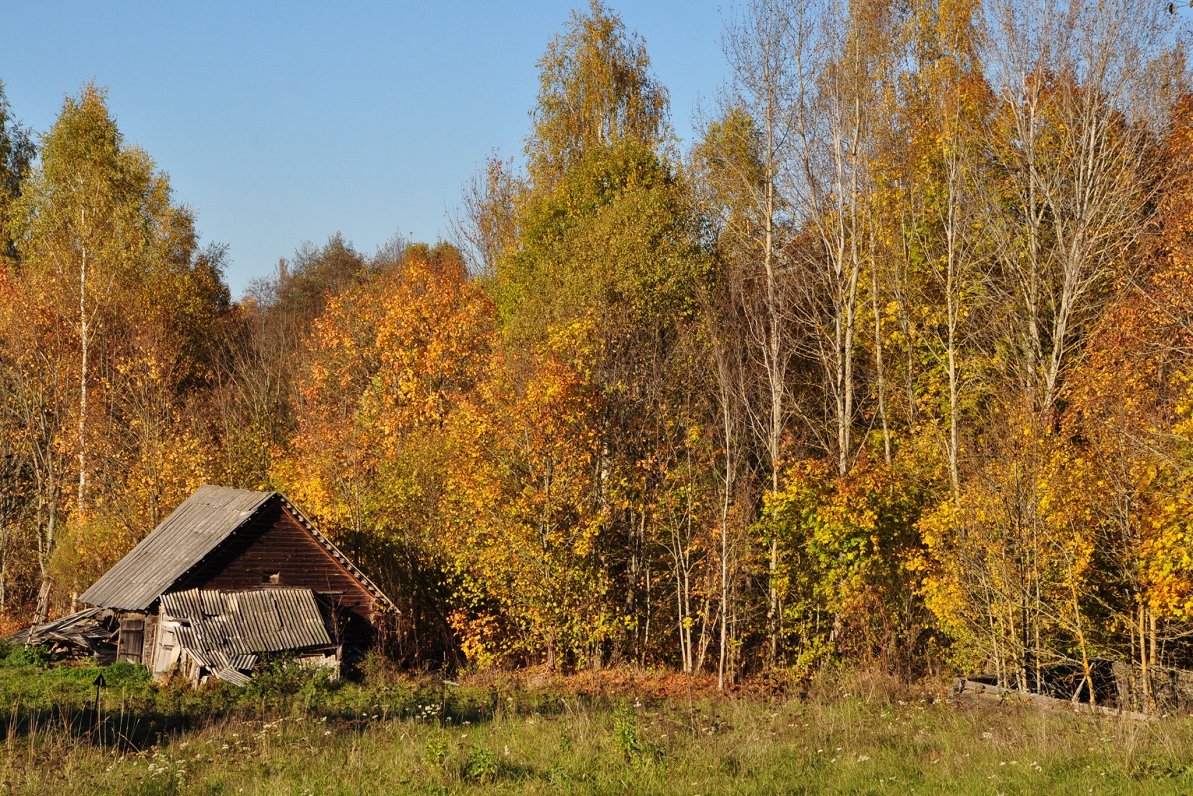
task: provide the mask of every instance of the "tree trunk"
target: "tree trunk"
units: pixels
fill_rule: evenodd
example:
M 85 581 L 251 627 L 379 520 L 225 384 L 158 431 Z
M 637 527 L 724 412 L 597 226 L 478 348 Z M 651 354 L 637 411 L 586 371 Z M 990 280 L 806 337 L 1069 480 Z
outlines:
M 78 470 L 77 511 L 80 519 L 86 516 L 87 463 L 86 424 L 88 408 L 90 324 L 87 314 L 86 301 L 88 266 L 88 253 L 85 243 L 81 251 L 79 290 L 80 367 L 80 383 L 79 414 L 77 426 L 78 461 Z M 81 211 L 83 224 L 85 225 L 86 213 L 85 209 Z
M 871 301 L 873 316 L 876 381 L 876 389 L 884 449 L 884 462 L 889 467 L 892 463 L 892 444 L 888 421 L 886 402 L 885 373 L 883 358 L 883 347 L 882 322 L 879 299 L 878 261 L 875 249 L 875 234 L 871 229 L 870 238 Z
M 48 620 L 50 595 L 52 590 L 52 578 L 47 574 L 43 573 L 39 587 L 34 619 L 34 625 L 44 624 Z

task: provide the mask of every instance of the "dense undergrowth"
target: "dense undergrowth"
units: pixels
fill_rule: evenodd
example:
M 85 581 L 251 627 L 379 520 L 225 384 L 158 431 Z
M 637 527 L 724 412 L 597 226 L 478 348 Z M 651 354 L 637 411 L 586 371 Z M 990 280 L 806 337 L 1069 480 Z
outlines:
M 314 794 L 490 792 L 499 793 L 1015 793 L 1188 793 L 1193 781 L 1193 721 L 1177 718 L 1147 722 L 1045 711 L 1016 705 L 951 703 L 941 687 L 904 685 L 885 678 L 844 671 L 824 675 L 797 694 L 762 693 L 761 689 L 717 697 L 709 682 L 670 674 L 621 669 L 561 678 L 540 671 L 468 675 L 455 682 L 372 667 L 360 681 L 332 681 L 318 673 L 283 664 L 261 674 L 248 689 L 217 686 L 196 690 L 152 683 L 140 667 L 74 665 L 29 659 L 10 652 L 0 666 L 0 698 L 9 710 L 0 720 L 0 792 L 40 795 L 66 789 L 80 793 L 178 794 Z M 93 680 L 102 671 L 107 682 L 97 713 Z

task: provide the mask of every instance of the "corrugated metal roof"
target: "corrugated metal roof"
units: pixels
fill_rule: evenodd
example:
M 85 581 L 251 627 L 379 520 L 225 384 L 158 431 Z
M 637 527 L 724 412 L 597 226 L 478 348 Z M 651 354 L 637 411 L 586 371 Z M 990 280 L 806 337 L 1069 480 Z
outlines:
M 251 678 L 234 667 L 226 666 L 214 672 L 216 677 L 238 687 L 245 687 L 251 682 Z
M 303 588 L 277 588 L 257 591 L 227 592 L 195 589 L 161 595 L 162 609 L 167 617 L 182 622 L 176 633 L 179 644 L 212 672 L 227 668 L 249 670 L 256 663 L 256 654 L 330 646 L 332 641 L 312 590 Z
M 388 609 L 398 613 L 396 605 L 289 501 L 279 493 L 241 490 L 205 484 L 180 505 L 131 551 L 80 596 L 81 602 L 121 610 L 145 610 L 190 569 L 199 563 L 221 543 L 243 526 L 272 499 L 277 498 L 322 547 Z
M 180 505 L 131 551 L 79 597 L 85 603 L 123 610 L 145 610 L 180 577 L 262 508 L 277 493 L 251 491 L 204 485 Z

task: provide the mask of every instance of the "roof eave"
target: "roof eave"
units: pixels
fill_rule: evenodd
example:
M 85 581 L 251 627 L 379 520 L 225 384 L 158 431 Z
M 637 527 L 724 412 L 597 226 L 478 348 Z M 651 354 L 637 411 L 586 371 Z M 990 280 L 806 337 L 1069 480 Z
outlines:
M 275 493 L 282 503 L 312 535 L 332 556 L 334 560 L 350 572 L 355 579 L 380 602 L 383 608 L 396 614 L 400 615 L 401 611 L 391 599 L 383 592 L 325 536 L 320 532 L 308 518 L 281 493 Z

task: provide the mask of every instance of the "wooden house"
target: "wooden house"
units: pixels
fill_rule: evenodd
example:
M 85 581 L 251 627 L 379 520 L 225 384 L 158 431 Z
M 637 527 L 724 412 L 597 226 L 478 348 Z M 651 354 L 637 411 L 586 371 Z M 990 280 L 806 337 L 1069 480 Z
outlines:
M 204 486 L 182 503 L 131 551 L 79 597 L 82 602 L 111 611 L 118 624 L 116 659 L 145 664 L 156 677 L 178 671 L 195 683 L 211 675 L 242 684 L 262 658 L 284 654 L 312 663 L 337 667 L 346 654 L 358 653 L 372 643 L 384 615 L 398 612 L 394 604 L 281 494 Z

